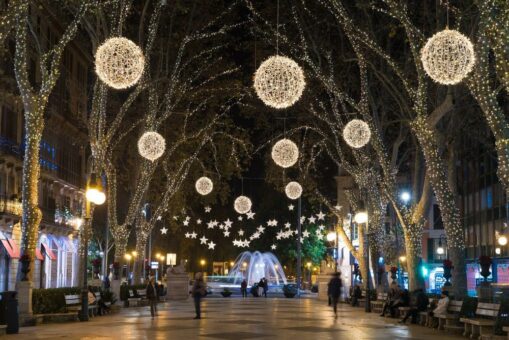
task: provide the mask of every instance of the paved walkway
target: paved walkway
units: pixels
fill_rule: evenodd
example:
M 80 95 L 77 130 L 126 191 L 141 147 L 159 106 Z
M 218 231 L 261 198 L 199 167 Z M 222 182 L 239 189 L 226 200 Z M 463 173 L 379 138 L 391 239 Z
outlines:
M 159 304 L 159 316 L 152 321 L 148 307 L 123 308 L 120 313 L 97 317 L 86 323 L 47 324 L 34 327 L 21 328 L 19 335 L 8 335 L 6 339 L 181 339 L 189 340 L 201 338 L 234 340 L 251 339 L 310 339 L 314 340 L 329 339 L 429 339 L 433 338 L 448 339 L 462 339 L 445 333 L 415 325 L 410 326 L 398 325 L 395 320 L 381 318 L 376 313 L 365 314 L 361 308 L 355 308 L 345 305 L 339 305 L 338 318 L 334 320 L 332 310 L 321 301 L 315 299 L 251 298 L 243 300 L 239 298 L 206 298 L 203 304 L 202 320 L 193 320 L 194 312 L 192 300 Z

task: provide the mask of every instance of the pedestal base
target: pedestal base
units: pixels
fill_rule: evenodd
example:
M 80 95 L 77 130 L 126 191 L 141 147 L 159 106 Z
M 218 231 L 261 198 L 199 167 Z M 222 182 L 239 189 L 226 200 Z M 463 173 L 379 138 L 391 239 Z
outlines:
M 166 296 L 168 300 L 186 300 L 189 296 L 189 278 L 187 273 L 183 273 L 181 274 L 172 274 L 168 275 L 167 280 L 167 294 Z
M 17 284 L 18 300 L 19 322 L 20 326 L 33 326 L 36 324 L 36 320 L 33 315 L 32 302 L 32 297 L 33 283 L 30 281 L 18 281 Z
M 112 281 L 111 279 L 110 287 L 111 291 L 115 294 L 116 302 L 116 304 L 121 304 L 120 294 L 120 290 L 121 282 L 122 281 L 113 279 Z

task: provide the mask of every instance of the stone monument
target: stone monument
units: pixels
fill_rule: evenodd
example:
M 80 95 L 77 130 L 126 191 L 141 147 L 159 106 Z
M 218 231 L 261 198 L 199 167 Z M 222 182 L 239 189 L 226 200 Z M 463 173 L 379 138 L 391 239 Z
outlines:
M 168 300 L 186 300 L 189 296 L 189 277 L 185 269 L 185 265 L 182 260 L 179 265 L 174 267 L 167 268 L 167 294 L 166 296 Z

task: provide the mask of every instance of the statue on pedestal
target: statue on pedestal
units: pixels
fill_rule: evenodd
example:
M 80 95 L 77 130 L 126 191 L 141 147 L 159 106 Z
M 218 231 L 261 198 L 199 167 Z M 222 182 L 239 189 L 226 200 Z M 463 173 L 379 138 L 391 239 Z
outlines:
M 180 265 L 168 268 L 167 273 L 167 296 L 168 300 L 178 300 L 187 299 L 189 295 L 189 278 L 187 273 L 185 269 L 185 262 L 180 260 Z

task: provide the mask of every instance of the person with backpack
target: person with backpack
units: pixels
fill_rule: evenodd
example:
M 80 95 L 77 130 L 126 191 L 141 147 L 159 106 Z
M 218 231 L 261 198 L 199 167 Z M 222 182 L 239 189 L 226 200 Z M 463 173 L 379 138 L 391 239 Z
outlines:
M 196 315 L 194 319 L 201 319 L 201 300 L 206 294 L 207 293 L 205 284 L 203 278 L 203 273 L 199 272 L 195 274 L 195 281 L 192 288 L 191 295 L 192 295 L 194 300 L 195 308 Z
M 337 305 L 341 294 L 342 282 L 340 277 L 341 273 L 337 272 L 335 274 L 334 272 L 332 279 L 329 281 L 328 286 L 328 295 L 331 299 L 332 304 L 335 316 L 336 318 L 337 316 Z

